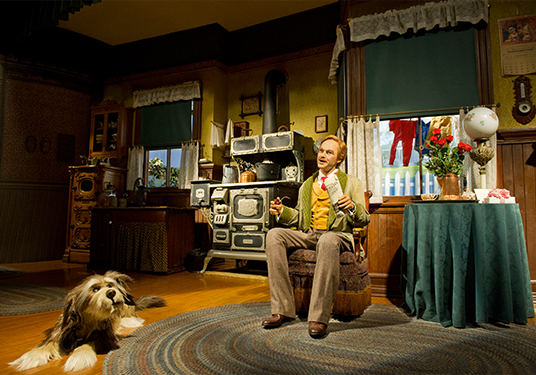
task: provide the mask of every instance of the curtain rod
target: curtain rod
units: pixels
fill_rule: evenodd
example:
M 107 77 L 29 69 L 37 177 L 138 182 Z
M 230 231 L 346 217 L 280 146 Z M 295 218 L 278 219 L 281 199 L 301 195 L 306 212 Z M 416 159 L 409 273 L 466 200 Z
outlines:
M 440 112 L 457 110 L 466 108 L 467 110 L 472 109 L 478 107 L 500 107 L 500 103 L 496 103 L 492 104 L 488 104 L 475 106 L 459 107 L 444 108 L 440 109 L 420 110 L 407 111 L 378 114 L 357 115 L 347 116 L 347 119 L 354 119 L 363 117 L 376 116 L 381 116 L 379 117 L 386 116 L 398 115 L 409 114 L 419 113 L 436 112 Z

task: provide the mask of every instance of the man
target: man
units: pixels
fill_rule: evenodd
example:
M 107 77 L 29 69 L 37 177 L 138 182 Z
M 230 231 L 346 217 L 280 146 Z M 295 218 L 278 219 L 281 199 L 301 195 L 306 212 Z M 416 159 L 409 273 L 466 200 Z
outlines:
M 284 207 L 279 199 L 270 202 L 270 214 L 277 215 L 276 219 L 279 223 L 299 228 L 295 230 L 279 227 L 273 228 L 267 233 L 266 250 L 271 300 L 272 317 L 263 321 L 262 325 L 266 328 L 275 328 L 295 318 L 295 306 L 294 295 L 289 276 L 288 257 L 294 250 L 302 248 L 311 249 L 317 251 L 315 274 L 313 281 L 308 317 L 310 337 L 321 338 L 326 334 L 332 306 L 339 284 L 339 257 L 341 252 L 354 249 L 352 228 L 366 226 L 371 218 L 365 207 L 364 193 L 361 181 L 357 178 L 346 174 L 337 168 L 345 158 L 347 151 L 345 142 L 332 135 L 325 138 L 321 143 L 317 157 L 317 166 L 319 170 L 306 180 L 300 188 L 296 208 Z M 343 194 L 338 201 L 338 207 L 346 213 L 343 217 L 337 219 L 330 203 L 329 195 L 323 183 L 326 177 L 336 173 L 342 188 Z

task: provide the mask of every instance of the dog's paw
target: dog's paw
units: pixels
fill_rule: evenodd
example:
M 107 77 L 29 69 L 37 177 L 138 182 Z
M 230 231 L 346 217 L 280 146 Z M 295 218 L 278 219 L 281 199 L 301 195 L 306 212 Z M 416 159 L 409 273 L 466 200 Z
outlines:
M 121 320 L 121 327 L 124 328 L 135 328 L 142 327 L 143 325 L 144 319 L 142 319 L 136 316 L 132 317 L 123 317 Z
M 18 359 L 8 364 L 15 367 L 16 367 L 18 371 L 23 371 L 43 365 L 47 363 L 53 359 L 60 359 L 61 357 L 58 352 L 55 348 L 53 344 L 49 344 L 44 346 L 35 348 L 31 350 L 23 355 Z
M 92 367 L 97 361 L 97 357 L 95 351 L 89 344 L 85 344 L 75 349 L 71 355 L 67 360 L 63 368 L 64 372 L 75 371 L 79 371 L 85 368 Z

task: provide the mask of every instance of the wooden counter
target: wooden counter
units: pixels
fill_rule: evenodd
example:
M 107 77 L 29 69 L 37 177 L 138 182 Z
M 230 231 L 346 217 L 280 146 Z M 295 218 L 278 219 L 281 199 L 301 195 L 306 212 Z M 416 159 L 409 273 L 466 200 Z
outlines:
M 92 237 L 89 267 L 103 270 L 112 269 L 126 271 L 161 273 L 170 273 L 184 270 L 184 260 L 186 256 L 194 247 L 194 220 L 195 208 L 158 207 L 96 208 L 92 209 L 92 222 L 91 229 Z

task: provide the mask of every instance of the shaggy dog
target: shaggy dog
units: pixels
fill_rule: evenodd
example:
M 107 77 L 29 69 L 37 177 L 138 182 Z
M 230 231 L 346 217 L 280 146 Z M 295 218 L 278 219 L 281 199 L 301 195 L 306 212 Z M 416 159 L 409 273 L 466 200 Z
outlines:
M 63 312 L 53 327 L 45 331 L 46 338 L 40 345 L 32 349 L 10 364 L 22 371 L 46 364 L 49 360 L 58 359 L 67 354 L 72 353 L 63 367 L 64 371 L 77 371 L 94 365 L 97 360 L 97 353 L 102 354 L 114 349 L 118 348 L 119 339 L 118 332 L 121 327 L 141 327 L 144 320 L 137 316 L 136 312 L 148 308 L 165 306 L 165 300 L 155 296 L 147 296 L 136 299 L 128 293 L 126 282 L 133 280 L 128 276 L 114 271 L 108 271 L 103 275 L 92 275 L 83 280 L 72 290 L 66 295 Z

